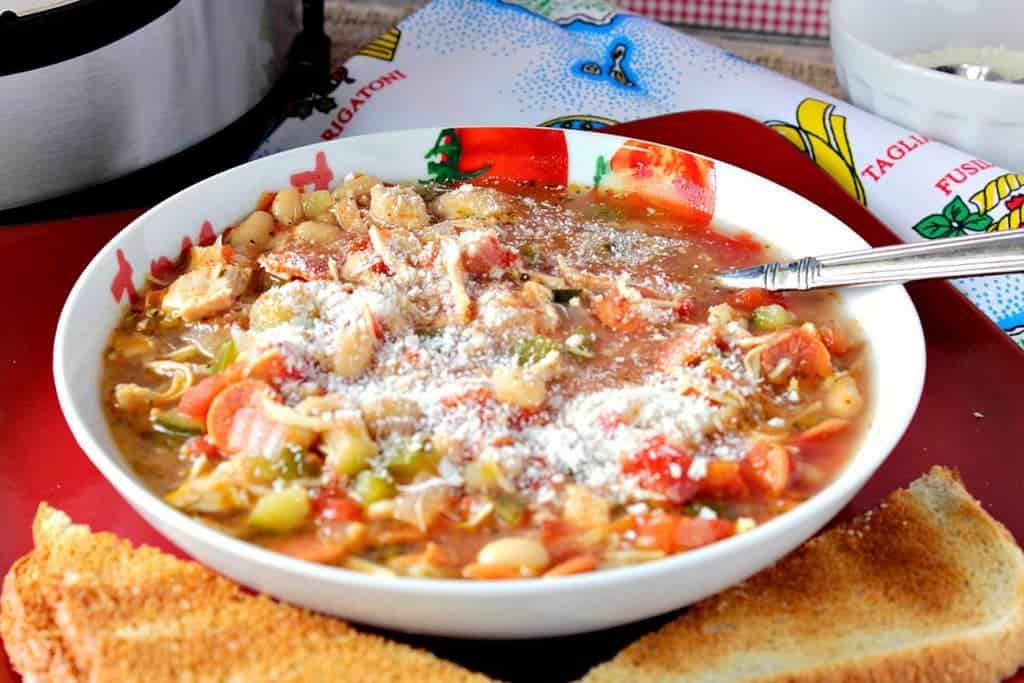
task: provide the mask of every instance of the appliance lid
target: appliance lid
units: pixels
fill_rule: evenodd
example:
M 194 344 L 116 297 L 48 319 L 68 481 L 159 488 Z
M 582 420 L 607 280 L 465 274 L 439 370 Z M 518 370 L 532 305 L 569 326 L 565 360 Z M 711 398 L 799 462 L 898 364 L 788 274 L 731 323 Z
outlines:
M 140 29 L 166 13 L 178 4 L 181 0 L 8 0 L 0 17 L 0 76 L 23 72 L 55 64 L 83 55 L 112 43 Z

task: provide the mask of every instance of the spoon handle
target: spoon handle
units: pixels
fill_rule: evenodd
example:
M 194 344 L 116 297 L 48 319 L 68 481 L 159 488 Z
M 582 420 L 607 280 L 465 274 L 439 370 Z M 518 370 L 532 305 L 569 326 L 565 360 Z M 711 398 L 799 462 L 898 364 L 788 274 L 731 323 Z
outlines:
M 716 278 L 719 284 L 731 288 L 762 287 L 769 290 L 802 290 L 850 285 L 862 285 L 993 274 L 1024 271 L 1024 230 L 995 234 L 989 234 L 839 253 L 816 257 L 805 257 L 791 262 L 776 262 L 718 274 Z

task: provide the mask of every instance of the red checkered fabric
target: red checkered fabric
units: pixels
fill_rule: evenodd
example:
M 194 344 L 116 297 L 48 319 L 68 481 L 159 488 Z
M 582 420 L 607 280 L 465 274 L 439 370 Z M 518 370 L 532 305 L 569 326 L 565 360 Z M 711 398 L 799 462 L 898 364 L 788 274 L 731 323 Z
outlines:
M 829 33 L 829 0 L 619 0 L 618 4 L 624 9 L 667 23 L 775 34 L 827 37 Z

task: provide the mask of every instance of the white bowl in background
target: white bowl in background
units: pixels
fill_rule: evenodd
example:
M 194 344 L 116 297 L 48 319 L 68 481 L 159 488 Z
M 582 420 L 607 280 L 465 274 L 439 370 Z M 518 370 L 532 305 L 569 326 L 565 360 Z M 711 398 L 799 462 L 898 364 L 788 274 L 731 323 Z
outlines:
M 288 151 L 226 171 L 173 196 L 132 222 L 95 257 L 76 283 L 61 314 L 55 339 L 54 374 L 60 405 L 76 439 L 100 471 L 147 521 L 195 558 L 235 580 L 283 600 L 369 624 L 411 632 L 481 638 L 553 636 L 595 630 L 645 618 L 686 605 L 739 582 L 789 552 L 828 522 L 860 489 L 897 443 L 916 409 L 924 378 L 925 348 L 918 316 L 902 286 L 857 289 L 843 294 L 847 309 L 861 324 L 871 355 L 870 400 L 874 411 L 858 448 L 836 479 L 809 501 L 753 530 L 692 552 L 645 564 L 557 579 L 492 582 L 377 577 L 299 560 L 226 536 L 167 505 L 147 488 L 118 451 L 105 421 L 100 392 L 101 358 L 109 333 L 125 309 L 110 296 L 114 282 L 124 285 L 129 263 L 135 287 L 142 286 L 144 272 L 153 260 L 176 255 L 185 235 L 193 237 L 205 220 L 221 230 L 249 212 L 262 191 L 288 186 L 293 173 L 312 168 L 317 156 L 338 180 L 351 171 L 364 171 L 392 181 L 426 176 L 424 153 L 441 137 L 435 128 L 347 138 Z M 717 192 L 715 223 L 726 228 L 741 226 L 795 256 L 864 248 L 866 242 L 830 214 L 777 184 L 730 165 L 715 161 Z M 522 155 L 516 167 L 549 174 L 560 167 L 571 183 L 591 184 L 594 170 L 628 142 L 622 137 L 576 131 L 533 130 L 545 140 L 543 145 L 522 144 L 524 129 L 474 131 L 477 138 L 512 136 L 520 143 L 493 146 L 495 156 Z
M 972 81 L 911 64 L 901 58 L 951 47 L 1003 47 L 1024 52 L 1024 36 L 1019 23 L 1022 6 L 1017 0 L 888 0 L 884 3 L 861 0 L 831 0 L 831 42 L 838 80 L 850 100 L 860 107 L 1009 170 L 1024 171 L 1024 85 Z

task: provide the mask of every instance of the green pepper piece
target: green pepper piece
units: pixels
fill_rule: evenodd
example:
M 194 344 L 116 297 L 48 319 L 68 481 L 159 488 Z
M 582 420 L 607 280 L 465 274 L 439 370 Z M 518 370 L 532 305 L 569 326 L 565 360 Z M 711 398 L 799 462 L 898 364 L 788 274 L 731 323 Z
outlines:
M 539 261 L 539 256 L 535 247 L 531 244 L 523 244 L 518 250 L 520 255 L 526 264 L 534 267 Z
M 571 302 L 571 300 L 582 295 L 583 291 L 582 289 L 569 288 L 565 289 L 556 289 L 552 290 L 554 303 L 567 304 Z
M 540 361 L 551 352 L 560 350 L 560 344 L 556 341 L 544 336 L 538 335 L 521 338 L 512 345 L 511 353 L 516 357 L 519 366 L 526 366 L 534 364 Z
M 499 494 L 491 501 L 494 507 L 493 514 L 501 521 L 507 525 L 514 527 L 519 525 L 522 521 L 525 509 L 525 505 L 517 498 L 509 494 Z
M 426 339 L 439 337 L 445 331 L 441 328 L 419 328 L 414 331 L 417 336 L 422 339 Z
M 434 450 L 430 440 L 422 437 L 413 437 L 403 442 L 391 453 L 386 466 L 393 479 L 401 484 L 407 484 L 411 482 L 421 473 L 435 472 L 440 458 L 439 454 Z
M 237 349 L 233 340 L 229 339 L 221 344 L 216 351 L 210 370 L 215 374 L 223 371 L 232 364 L 237 356 Z
M 566 343 L 565 347 L 568 352 L 576 356 L 583 358 L 593 358 L 593 348 L 596 342 L 596 335 L 589 329 L 581 325 L 577 325 L 571 330 L 570 334 L 567 338 L 567 342 L 571 339 L 572 343 Z
M 795 318 L 789 311 L 780 305 L 776 304 L 768 304 L 770 305 L 758 306 L 752 310 L 750 320 L 751 326 L 754 331 L 765 332 L 775 331 L 784 328 L 793 322 Z
M 370 470 L 364 470 L 357 475 L 352 486 L 352 494 L 365 505 L 378 501 L 394 497 L 397 492 L 393 483 L 386 478 Z
M 156 413 L 152 419 L 152 424 L 155 431 L 174 436 L 190 436 L 202 433 L 205 429 L 205 423 L 201 420 L 185 415 L 175 410 L 170 410 Z
M 690 501 L 683 506 L 682 511 L 687 515 L 693 517 L 697 517 L 700 513 L 702 509 L 706 508 L 712 510 L 719 518 L 723 518 L 727 517 L 728 510 L 727 506 L 717 502 L 711 501 Z

